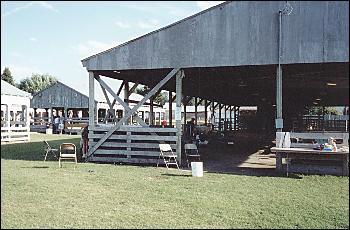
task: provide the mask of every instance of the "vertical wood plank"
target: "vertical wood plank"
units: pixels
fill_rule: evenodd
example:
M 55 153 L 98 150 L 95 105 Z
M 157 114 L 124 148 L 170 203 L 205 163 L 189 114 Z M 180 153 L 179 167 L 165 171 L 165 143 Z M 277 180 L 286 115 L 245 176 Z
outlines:
M 181 109 L 182 89 L 182 78 L 184 77 L 184 73 L 182 69 L 181 71 L 177 72 L 176 77 L 176 113 L 175 120 L 176 118 L 177 137 L 177 146 L 176 150 L 177 154 L 177 158 L 179 163 L 180 166 L 181 164 L 181 150 L 182 146 L 181 139 L 182 134 L 181 119 Z
M 94 117 L 95 117 L 94 113 L 95 111 L 94 94 L 94 74 L 93 72 L 89 72 L 89 126 L 92 128 L 96 127 L 95 126 Z

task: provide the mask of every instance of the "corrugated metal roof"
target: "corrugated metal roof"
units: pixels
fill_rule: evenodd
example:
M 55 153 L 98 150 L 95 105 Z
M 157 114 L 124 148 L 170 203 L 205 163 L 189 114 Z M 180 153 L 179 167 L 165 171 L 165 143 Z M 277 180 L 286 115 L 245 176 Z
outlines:
M 16 96 L 27 97 L 31 97 L 31 94 L 22 90 L 21 90 L 14 86 L 3 80 L 1 80 L 1 95 L 9 95 Z

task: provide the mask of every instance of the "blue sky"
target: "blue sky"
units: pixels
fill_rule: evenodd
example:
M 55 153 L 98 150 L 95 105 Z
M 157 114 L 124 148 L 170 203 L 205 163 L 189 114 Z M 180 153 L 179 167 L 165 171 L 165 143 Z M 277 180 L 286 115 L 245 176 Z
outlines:
M 26 77 L 30 77 L 32 73 L 48 73 L 56 77 L 62 82 L 88 95 L 88 72 L 82 67 L 81 59 L 97 53 L 175 22 L 217 4 L 221 1 L 147 1 L 139 2 L 135 1 L 115 2 L 88 1 L 84 2 L 66 2 L 44 1 L 26 2 L 22 1 L 14 2 L 1 1 L 1 72 L 5 67 L 9 67 L 16 82 Z M 116 90 L 121 82 L 107 80 Z M 96 99 L 102 100 L 102 95 L 100 89 L 96 87 Z

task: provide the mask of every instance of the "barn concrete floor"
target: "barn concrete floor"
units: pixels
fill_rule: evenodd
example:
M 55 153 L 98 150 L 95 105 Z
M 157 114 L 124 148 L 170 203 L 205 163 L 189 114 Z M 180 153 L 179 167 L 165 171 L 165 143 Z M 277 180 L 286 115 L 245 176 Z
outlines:
M 269 176 L 276 176 L 276 163 L 275 154 L 269 153 L 269 148 L 272 144 L 259 144 L 257 139 L 247 138 L 245 139 L 241 139 L 237 141 L 232 145 L 212 142 L 205 146 L 201 145 L 199 149 L 203 163 L 203 170 L 209 172 L 227 173 L 244 175 Z

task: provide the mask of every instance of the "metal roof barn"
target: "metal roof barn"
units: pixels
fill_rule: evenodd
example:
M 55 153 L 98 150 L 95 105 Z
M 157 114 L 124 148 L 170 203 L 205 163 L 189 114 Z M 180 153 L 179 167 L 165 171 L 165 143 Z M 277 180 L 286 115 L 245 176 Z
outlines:
M 312 105 L 316 98 L 321 99 L 323 105 L 349 105 L 349 3 L 338 1 L 234 1 L 223 3 L 160 29 L 110 49 L 82 60 L 82 64 L 90 74 L 90 98 L 94 95 L 93 83 L 95 78 L 105 89 L 107 87 L 100 76 L 138 83 L 154 87 L 160 84 L 160 88 L 188 96 L 197 97 L 230 106 L 258 106 L 276 110 L 276 128 L 281 131 L 283 127 L 283 116 L 300 110 L 307 105 Z M 113 133 L 112 130 L 91 149 L 90 155 Z M 181 131 L 178 130 L 177 151 L 180 151 L 179 146 Z M 177 102 L 177 107 L 181 107 L 181 97 Z M 117 124 L 113 131 L 120 129 Z M 168 77 L 177 73 L 178 77 Z M 176 128 L 180 129 L 179 123 Z

